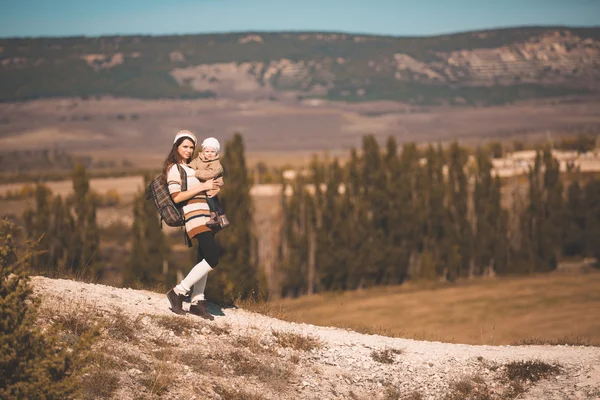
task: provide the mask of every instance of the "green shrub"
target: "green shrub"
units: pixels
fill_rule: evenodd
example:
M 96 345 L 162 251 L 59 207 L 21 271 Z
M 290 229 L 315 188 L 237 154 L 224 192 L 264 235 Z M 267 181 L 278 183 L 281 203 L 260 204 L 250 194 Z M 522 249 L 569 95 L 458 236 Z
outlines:
M 34 254 L 34 244 L 28 241 L 23 252 L 19 252 L 15 243 L 16 227 L 5 219 L 0 224 L 0 399 L 12 398 L 60 399 L 71 398 L 76 392 L 76 387 L 79 377 L 77 373 L 79 364 L 83 360 L 91 342 L 91 336 L 84 336 L 69 348 L 60 341 L 56 331 L 52 329 L 42 332 L 36 324 L 36 317 L 39 301 L 32 296 L 33 292 L 29 280 L 28 272 L 31 258 Z

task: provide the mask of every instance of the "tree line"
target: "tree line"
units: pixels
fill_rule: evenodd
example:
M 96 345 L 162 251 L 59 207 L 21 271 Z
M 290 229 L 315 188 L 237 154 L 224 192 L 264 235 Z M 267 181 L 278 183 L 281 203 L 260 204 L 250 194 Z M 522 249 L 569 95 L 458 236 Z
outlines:
M 280 254 L 281 278 L 281 296 L 293 296 L 320 291 L 347 290 L 376 285 L 401 283 L 408 279 L 455 279 L 489 274 L 512 274 L 546 272 L 556 268 L 560 258 L 568 256 L 600 256 L 600 179 L 576 174 L 562 175 L 549 147 L 539 149 L 525 184 L 501 179 L 493 174 L 490 153 L 485 149 L 478 149 L 471 158 L 468 150 L 455 142 L 446 148 L 432 145 L 421 151 L 414 143 L 404 144 L 400 153 L 395 138 L 389 137 L 383 152 L 372 135 L 363 138 L 361 155 L 352 149 L 350 160 L 343 166 L 336 160 L 326 162 L 314 159 L 306 176 L 300 175 L 282 189 L 291 195 L 282 195 L 283 224 Z M 521 188 L 528 188 L 521 196 L 515 191 Z
M 282 185 L 281 208 L 281 232 L 277 260 L 277 287 L 266 288 L 266 278 L 259 267 L 257 236 L 253 223 L 254 210 L 250 193 L 251 179 L 246 165 L 243 138 L 237 133 L 225 146 L 227 183 L 220 196 L 229 216 L 235 223 L 217 237 L 222 247 L 221 262 L 215 270 L 207 287 L 209 298 L 231 301 L 238 297 L 245 298 L 272 290 L 283 297 L 333 290 L 347 290 L 376 285 L 399 284 L 407 280 L 455 279 L 490 274 L 519 274 L 552 271 L 562 257 L 600 257 L 600 181 L 597 176 L 586 176 L 576 173 L 562 174 L 549 148 L 540 149 L 527 177 L 503 180 L 493 174 L 490 148 L 480 148 L 473 152 L 455 142 L 445 148 L 435 144 L 422 149 L 413 143 L 405 143 L 400 151 L 394 138 L 389 138 L 383 150 L 372 135 L 364 137 L 361 151 L 352 150 L 348 162 L 312 160 L 308 173 Z M 66 271 L 75 275 L 102 274 L 101 237 L 96 218 L 96 206 L 85 167 L 77 164 L 73 172 L 74 194 L 65 198 L 55 196 L 41 184 L 35 188 L 35 208 L 24 211 L 23 218 L 28 237 L 39 242 L 41 253 L 36 255 L 33 264 L 41 272 Z M 133 222 L 126 235 L 128 260 L 120 267 L 124 285 L 172 285 L 176 279 L 174 269 L 165 269 L 165 263 L 176 263 L 171 244 L 184 240 L 182 235 L 168 236 L 161 230 L 156 210 L 142 190 L 133 202 Z M 193 266 L 195 253 L 190 251 L 188 263 Z M 146 174 L 146 184 L 154 176 Z

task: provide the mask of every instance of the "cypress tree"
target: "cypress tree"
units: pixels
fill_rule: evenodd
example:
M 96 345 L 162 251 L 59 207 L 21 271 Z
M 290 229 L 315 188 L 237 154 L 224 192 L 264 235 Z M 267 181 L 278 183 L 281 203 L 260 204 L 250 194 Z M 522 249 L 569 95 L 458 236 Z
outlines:
M 48 271 L 56 267 L 51 262 L 49 253 L 50 249 L 50 245 L 52 238 L 49 234 L 51 223 L 51 210 L 50 203 L 52 195 L 50 189 L 43 185 L 37 184 L 35 188 L 35 209 L 26 209 L 23 214 L 23 219 L 25 228 L 28 238 L 37 242 L 40 252 L 33 255 L 34 259 L 33 263 L 39 271 Z
M 131 231 L 132 245 L 129 262 L 123 276 L 123 285 L 131 285 L 136 283 L 153 285 L 163 281 L 164 276 L 162 274 L 163 263 L 167 258 L 169 251 L 168 243 L 160 227 L 160 222 L 158 213 L 153 203 L 146 200 L 146 193 L 142 190 L 136 196 L 133 203 L 133 221 Z M 144 187 L 148 186 L 151 180 L 150 175 L 144 175 Z
M 482 149 L 478 149 L 476 156 L 476 167 L 473 199 L 475 223 L 475 231 L 473 237 L 474 249 L 474 273 L 480 275 L 485 267 L 504 268 L 508 244 L 506 234 L 507 212 L 501 208 L 501 185 L 499 176 L 493 178 L 491 174 L 492 166 L 489 154 Z
M 584 193 L 583 209 L 585 210 L 585 225 L 584 232 L 586 240 L 586 254 L 595 257 L 600 261 L 600 180 L 596 178 L 591 181 L 585 186 Z
M 562 185 L 559 174 L 559 164 L 552 156 L 550 149 L 546 148 L 542 152 L 538 151 L 536 157 L 534 166 L 529 173 L 529 204 L 525 212 L 523 228 L 523 248 L 527 249 L 529 267 L 528 272 L 546 272 L 556 268 L 561 247 L 561 230 L 563 226 L 563 208 Z
M 73 238 L 69 252 L 71 256 L 69 267 L 75 272 L 82 273 L 89 271 L 93 271 L 93 261 L 99 248 L 99 235 L 96 222 L 96 207 L 93 200 L 93 195 L 89 189 L 89 181 L 84 164 L 77 163 L 74 168 L 72 176 L 74 193 L 70 200 L 74 215 L 74 227 Z
M 445 157 L 441 147 L 435 148 L 431 144 L 427 149 L 425 155 L 426 161 L 423 172 L 421 190 L 421 199 L 423 206 L 423 229 L 421 251 L 430 253 L 436 268 L 437 275 L 446 278 L 448 277 L 448 262 L 447 257 L 451 244 L 450 232 L 452 228 L 450 225 L 450 215 L 446 205 L 446 185 L 443 171 L 445 162 Z
M 363 151 L 361 180 L 364 206 L 367 212 L 367 218 L 363 220 L 357 220 L 357 224 L 366 224 L 369 228 L 359 250 L 365 257 L 366 265 L 364 265 L 364 283 L 368 286 L 382 283 L 385 275 L 386 265 L 386 251 L 388 247 L 387 239 L 385 232 L 387 225 L 386 214 L 387 198 L 385 176 L 378 144 L 373 135 L 363 137 Z
M 544 174 L 544 198 L 545 211 L 540 233 L 543 236 L 539 239 L 542 244 L 541 256 L 544 261 L 543 271 L 551 270 L 556 268 L 560 254 L 562 233 L 563 228 L 564 214 L 563 186 L 560 177 L 559 162 L 553 157 L 550 149 L 546 148 L 543 152 Z
M 341 240 L 342 238 L 340 229 L 343 225 L 340 213 L 340 198 L 339 189 L 342 182 L 342 171 L 336 158 L 328 168 L 328 173 L 326 190 L 323 197 L 322 210 L 322 225 L 317 231 L 317 243 L 318 277 L 319 285 L 325 290 L 334 290 L 344 288 L 345 280 L 344 271 L 346 268 L 345 261 L 340 253 L 343 249 L 344 244 Z
M 231 140 L 225 143 L 224 152 L 225 186 L 218 196 L 231 224 L 228 228 L 217 236 L 223 250 L 220 259 L 219 265 L 212 277 L 218 277 L 218 285 L 208 285 L 207 289 L 222 300 L 229 301 L 237 297 L 246 298 L 258 294 L 258 277 L 257 262 L 253 249 L 256 243 L 252 233 L 253 207 L 250 192 L 250 183 L 245 159 L 243 139 L 241 135 L 236 133 Z M 218 289 L 219 293 L 215 293 L 213 289 Z
M 281 295 L 295 297 L 307 292 L 307 281 L 308 245 L 306 231 L 306 204 L 308 195 L 305 190 L 305 182 L 302 176 L 298 175 L 295 180 L 291 190 L 292 192 L 289 199 L 284 205 L 285 219 L 283 236 L 285 243 L 282 250 L 283 254 L 281 268 L 282 272 Z
M 55 196 L 52 201 L 51 210 L 52 208 L 52 222 L 48 234 L 51 241 L 49 251 L 50 265 L 56 266 L 58 270 L 65 271 L 69 258 L 69 249 L 72 238 L 74 227 L 74 221 L 66 204 L 60 196 Z
M 407 275 L 409 259 L 411 251 L 411 236 L 414 225 L 410 215 L 412 206 L 410 171 L 404 168 L 406 160 L 400 161 L 397 154 L 397 145 L 394 137 L 389 137 L 386 143 L 386 152 L 384 157 L 386 198 L 383 216 L 384 223 L 383 227 L 387 245 L 387 249 L 384 255 L 386 268 L 383 281 L 388 284 L 402 283 Z M 407 156 L 403 152 L 403 157 Z
M 459 146 L 457 142 L 453 142 L 449 149 L 448 162 L 448 208 L 451 221 L 452 243 L 453 241 L 450 267 L 454 267 L 449 270 L 451 281 L 459 276 L 464 276 L 472 260 L 473 244 L 471 226 L 468 220 L 468 205 L 469 193 L 467 176 L 465 172 L 468 156 L 465 150 Z
M 397 214 L 392 239 L 395 244 L 400 241 L 403 248 L 402 256 L 406 261 L 405 269 L 402 274 L 408 276 L 414 272 L 419 278 L 420 273 L 415 270 L 419 253 L 423 250 L 423 231 L 426 217 L 425 210 L 423 182 L 423 171 L 420 165 L 420 155 L 419 151 L 414 143 L 405 143 L 399 161 L 399 172 L 396 180 L 394 200 L 396 205 L 394 208 Z M 432 267 L 432 273 L 427 273 L 428 277 L 435 276 L 435 267 Z M 429 257 L 430 261 L 429 265 L 434 266 L 434 263 L 430 253 Z
M 567 198 L 565 206 L 565 223 L 562 240 L 563 246 L 562 251 L 565 256 L 571 256 L 582 255 L 585 253 L 586 245 L 585 226 L 587 210 L 584 204 L 583 192 L 579 182 L 576 178 L 569 186 L 567 192 Z

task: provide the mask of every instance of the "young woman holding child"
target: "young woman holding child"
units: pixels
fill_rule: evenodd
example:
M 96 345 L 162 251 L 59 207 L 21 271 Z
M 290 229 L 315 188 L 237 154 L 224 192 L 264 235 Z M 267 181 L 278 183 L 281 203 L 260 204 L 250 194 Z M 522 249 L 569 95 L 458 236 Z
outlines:
M 219 259 L 219 248 L 215 241 L 214 232 L 206 224 L 211 219 L 210 209 L 207 203 L 207 192 L 216 195 L 223 183 L 222 179 L 208 179 L 203 182 L 196 178 L 194 169 L 188 165 L 193 155 L 197 142 L 195 135 L 189 131 L 181 130 L 175 137 L 172 148 L 164 163 L 163 175 L 167 183 L 170 195 L 175 203 L 183 203 L 183 210 L 185 217 L 185 228 L 190 239 L 195 238 L 198 243 L 197 263 L 182 281 L 169 291 L 167 295 L 172 311 L 178 314 L 185 314 L 182 305 L 185 298 L 191 293 L 191 301 L 190 312 L 203 318 L 213 320 L 214 318 L 207 310 L 204 295 L 208 273 L 217 266 Z M 187 180 L 187 191 L 181 191 L 181 178 L 177 164 L 184 170 Z

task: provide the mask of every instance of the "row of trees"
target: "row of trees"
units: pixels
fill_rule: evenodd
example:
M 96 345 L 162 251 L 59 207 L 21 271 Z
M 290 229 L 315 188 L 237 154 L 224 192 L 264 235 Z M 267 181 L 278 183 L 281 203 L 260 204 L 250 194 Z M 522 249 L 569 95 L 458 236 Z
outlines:
M 366 136 L 360 153 L 353 150 L 348 163 L 312 161 L 310 173 L 284 185 L 281 199 L 282 229 L 278 258 L 275 262 L 281 295 L 293 296 L 318 291 L 353 289 L 372 285 L 400 283 L 408 279 L 447 279 L 496 273 L 500 274 L 545 272 L 556 268 L 559 258 L 567 256 L 600 256 L 600 180 L 575 174 L 561 175 L 558 162 L 553 158 L 549 149 L 540 150 L 525 182 L 501 179 L 493 175 L 489 149 L 479 149 L 473 155 L 455 142 L 446 149 L 433 145 L 424 150 L 411 143 L 405 144 L 400 152 L 394 139 L 389 138 L 383 152 L 374 137 Z M 78 164 L 73 173 L 74 194 L 66 199 L 53 195 L 43 185 L 36 188 L 36 208 L 24 212 L 25 228 L 30 238 L 38 240 L 42 251 L 33 263 L 42 271 L 64 270 L 79 274 L 86 272 L 99 273 L 98 259 L 100 236 L 96 221 L 96 208 L 85 168 Z M 233 224 L 218 238 L 222 248 L 221 263 L 212 275 L 207 290 L 211 298 L 228 299 L 252 297 L 267 279 L 258 268 L 257 242 L 253 227 L 253 209 L 242 137 L 237 133 L 225 146 L 227 157 L 227 183 L 220 197 Z M 175 280 L 174 270 L 165 275 L 165 262 L 174 259 L 169 243 L 182 237 L 167 238 L 160 228 L 156 209 L 141 191 L 133 202 L 133 222 L 129 237 L 129 259 L 122 267 L 124 284 L 171 285 Z M 195 252 L 190 251 L 189 266 L 195 262 Z
M 36 255 L 32 263 L 38 271 L 51 273 L 56 272 L 62 272 L 76 274 L 83 274 L 87 271 L 93 272 L 93 262 L 99 250 L 99 233 L 96 218 L 96 207 L 92 193 L 89 187 L 89 181 L 85 167 L 81 164 L 77 164 L 74 168 L 72 176 L 74 193 L 64 199 L 59 195 L 54 195 L 46 186 L 37 185 L 35 191 L 35 209 L 27 209 L 23 215 L 25 229 L 29 238 L 38 241 L 41 252 Z
M 295 295 L 317 291 L 354 289 L 365 286 L 400 283 L 407 279 L 427 279 L 444 278 L 449 280 L 488 273 L 526 273 L 551 271 L 562 255 L 600 255 L 600 180 L 594 179 L 586 183 L 576 175 L 565 196 L 558 163 L 547 149 L 539 150 L 525 186 L 509 180 L 505 182 L 493 174 L 489 152 L 479 149 L 472 158 L 466 149 L 453 142 L 446 150 L 432 145 L 422 152 L 413 143 L 405 144 L 399 156 L 395 140 L 390 137 L 382 154 L 374 137 L 368 136 L 363 139 L 362 156 L 353 150 L 349 161 L 343 168 L 336 159 L 330 163 L 313 160 L 308 176 L 300 176 L 284 190 L 293 194 L 281 197 L 284 220 L 281 251 L 281 291 L 283 295 Z M 519 195 L 518 188 L 529 187 L 527 195 Z

